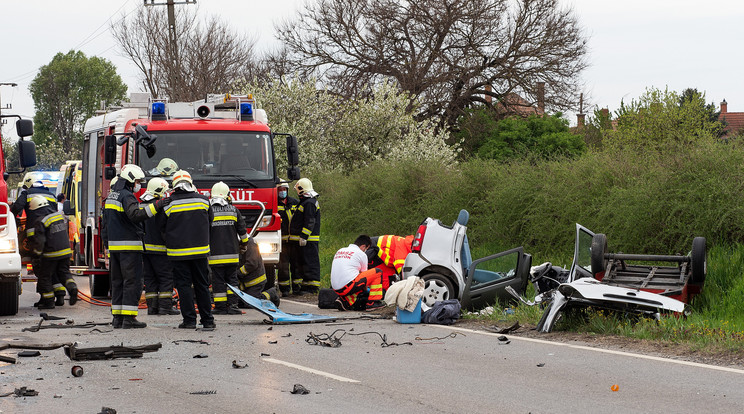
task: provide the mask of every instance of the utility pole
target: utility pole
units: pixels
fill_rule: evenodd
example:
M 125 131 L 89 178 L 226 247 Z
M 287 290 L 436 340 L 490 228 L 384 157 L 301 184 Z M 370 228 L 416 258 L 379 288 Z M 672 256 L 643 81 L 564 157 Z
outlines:
M 178 52 L 177 35 L 176 31 L 175 12 L 174 6 L 177 4 L 196 4 L 196 0 L 186 0 L 177 2 L 174 0 L 166 0 L 165 3 L 156 3 L 155 0 L 144 0 L 144 6 L 152 7 L 153 6 L 167 6 L 169 39 L 171 47 L 171 61 L 174 65 L 176 69 L 176 79 L 171 79 L 172 86 L 178 85 L 180 81 L 181 70 L 180 59 Z
M 17 85 L 16 83 L 8 82 L 0 82 L 0 86 L 7 86 L 16 87 Z M 0 96 L 0 115 L 2 115 L 2 109 L 11 109 L 10 105 L 8 105 L 8 108 L 3 108 L 1 101 L 1 93 Z M 4 119 L 0 118 L 0 125 L 4 125 L 7 121 Z

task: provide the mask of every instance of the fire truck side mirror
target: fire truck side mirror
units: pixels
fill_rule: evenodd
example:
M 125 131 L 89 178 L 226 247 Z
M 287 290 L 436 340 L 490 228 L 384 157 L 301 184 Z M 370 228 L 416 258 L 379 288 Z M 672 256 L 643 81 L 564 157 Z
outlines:
M 21 139 L 18 142 L 18 148 L 20 167 L 23 169 L 35 166 L 37 162 L 35 152 L 35 143 L 32 141 L 28 141 Z
M 33 135 L 33 121 L 28 119 L 20 119 L 16 121 L 16 129 L 18 137 L 27 137 Z
M 110 180 L 114 178 L 116 175 L 116 171 L 115 167 L 111 166 L 104 168 L 104 177 L 106 180 Z
M 301 178 L 300 173 L 300 168 L 297 166 L 292 166 L 287 169 L 287 175 L 288 179 L 292 181 L 297 180 Z
M 106 135 L 104 139 L 104 164 L 115 164 L 117 141 L 115 135 Z
M 287 158 L 289 166 L 295 166 L 299 164 L 299 156 L 298 143 L 297 138 L 291 135 L 287 135 L 286 141 L 287 145 Z

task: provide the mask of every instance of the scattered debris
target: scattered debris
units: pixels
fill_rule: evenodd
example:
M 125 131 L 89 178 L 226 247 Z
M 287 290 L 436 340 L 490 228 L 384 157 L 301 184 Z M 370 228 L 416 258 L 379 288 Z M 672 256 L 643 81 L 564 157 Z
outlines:
M 338 317 L 305 313 L 299 314 L 290 314 L 281 310 L 270 301 L 255 298 L 243 292 L 228 283 L 227 287 L 235 293 L 245 304 L 269 317 L 271 324 L 285 324 L 302 323 L 325 322 L 330 322 L 335 321 Z
M 466 335 L 460 332 L 453 332 L 448 335 L 444 337 L 435 337 L 427 338 L 415 337 L 414 340 L 421 341 L 426 341 L 441 340 L 449 338 L 454 338 L 458 335 L 466 336 Z
M 47 313 L 43 312 L 41 314 L 40 312 L 40 317 L 44 319 L 45 320 L 64 320 L 68 318 L 64 317 L 49 315 Z
M 294 384 L 293 391 L 292 389 L 291 394 L 296 394 L 305 395 L 310 393 L 310 392 L 307 388 L 300 384 Z
M 236 369 L 240 369 L 247 368 L 248 366 L 248 364 L 243 361 L 235 360 L 233 360 L 232 363 L 232 367 Z
M 272 344 L 276 344 L 279 342 L 275 340 L 274 341 L 270 341 L 267 343 Z
M 0 362 L 6 362 L 14 364 L 16 363 L 16 359 L 11 357 L 0 355 Z
M 55 398 L 62 398 L 62 395 L 58 395 L 56 394 L 52 397 Z
M 217 391 L 215 390 L 207 390 L 205 391 L 199 391 L 191 392 L 188 394 L 195 395 L 210 395 L 217 394 Z
M 22 386 L 24 387 L 16 388 L 14 391 L 3 394 L 0 394 L 0 397 L 6 397 L 12 395 L 16 397 L 37 396 L 38 396 L 38 391 L 28 388 L 26 386 Z
M 129 379 L 129 381 L 141 381 L 144 379 L 140 378 L 133 378 Z
M 499 344 L 501 345 L 505 345 L 510 343 L 510 341 L 506 336 L 502 335 L 497 338 L 499 340 Z
M 374 331 L 368 332 L 356 333 L 352 333 L 343 329 L 338 329 L 330 334 L 324 334 L 326 333 L 315 335 L 311 331 L 306 339 L 307 344 L 336 348 L 341 346 L 341 339 L 346 335 L 357 336 L 371 334 L 375 334 L 379 336 L 382 341 L 381 347 L 397 346 L 402 345 L 413 345 L 413 342 L 394 343 L 396 342 L 387 343 L 387 336 Z M 338 332 L 343 332 L 340 336 L 336 336 Z
M 194 354 L 193 358 L 208 358 L 208 355 L 203 353 L 195 355 Z
M 538 362 L 537 367 L 544 367 L 545 365 L 545 363 L 539 363 Z
M 293 335 L 290 333 L 285 334 L 287 335 L 282 335 L 282 337 L 290 337 Z
M 210 345 L 209 342 L 203 340 L 183 339 L 181 340 L 175 340 L 171 342 L 177 345 L 178 345 L 182 342 L 195 343 L 201 344 Z
M 260 356 L 263 357 L 268 357 L 271 355 L 267 353 L 260 353 Z
M 110 322 L 100 323 L 89 322 L 82 324 L 75 324 L 73 320 L 69 319 L 68 318 L 64 324 L 58 324 L 42 325 L 45 320 L 44 318 L 40 319 L 38 324 L 31 327 L 25 328 L 22 329 L 22 332 L 37 332 L 43 329 L 56 329 L 79 328 L 94 328 L 98 326 L 110 325 Z
M 71 368 L 71 374 L 75 377 L 80 377 L 82 376 L 84 372 L 82 367 L 77 365 L 76 365 Z
M 106 407 L 104 406 L 98 414 L 117 414 L 116 410 L 112 408 Z
M 611 391 L 615 392 L 619 391 L 619 385 L 617 384 L 615 384 L 611 386 Z
M 507 327 L 500 327 L 496 325 L 495 325 L 491 327 L 485 327 L 484 329 L 491 332 L 502 334 L 506 334 L 515 331 L 520 328 L 519 322 L 514 322 L 513 324 Z
M 149 345 L 135 346 L 122 346 L 124 345 L 105 347 L 78 348 L 78 343 L 70 345 L 65 345 L 65 354 L 72 360 L 80 361 L 85 360 L 102 360 L 120 358 L 141 358 L 145 352 L 156 352 L 162 347 L 161 343 Z
M 22 351 L 17 353 L 18 356 L 21 357 L 37 357 L 41 355 L 41 354 L 38 350 L 30 351 L 32 350 L 28 350 L 26 351 Z

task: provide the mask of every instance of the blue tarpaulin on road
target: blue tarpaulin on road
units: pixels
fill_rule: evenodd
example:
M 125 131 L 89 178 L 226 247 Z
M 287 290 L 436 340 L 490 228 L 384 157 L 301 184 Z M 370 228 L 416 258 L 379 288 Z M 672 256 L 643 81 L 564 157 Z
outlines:
M 326 322 L 331 322 L 339 319 L 331 316 L 305 313 L 299 314 L 293 314 L 287 313 L 281 310 L 269 300 L 263 300 L 256 298 L 241 291 L 237 288 L 227 283 L 227 287 L 239 297 L 244 302 L 249 306 L 268 316 L 273 324 L 292 324 L 303 323 Z

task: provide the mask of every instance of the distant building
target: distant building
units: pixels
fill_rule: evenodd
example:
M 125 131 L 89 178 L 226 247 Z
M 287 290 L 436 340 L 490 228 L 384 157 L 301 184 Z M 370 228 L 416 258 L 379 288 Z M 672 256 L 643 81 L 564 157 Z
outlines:
M 724 130 L 723 138 L 733 135 L 739 132 L 743 132 L 744 126 L 744 112 L 727 112 L 727 101 L 724 99 L 720 104 L 720 108 L 719 121 L 724 122 L 727 124 Z

